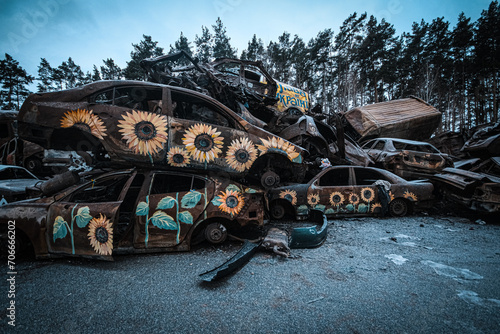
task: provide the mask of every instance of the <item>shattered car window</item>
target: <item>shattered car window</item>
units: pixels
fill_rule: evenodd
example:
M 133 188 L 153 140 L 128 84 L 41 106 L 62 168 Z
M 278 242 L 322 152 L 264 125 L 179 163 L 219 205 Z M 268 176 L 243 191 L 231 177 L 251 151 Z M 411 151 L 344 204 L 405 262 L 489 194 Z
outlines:
M 80 203 L 84 202 L 87 203 L 110 202 L 117 201 L 124 186 L 126 181 L 129 179 L 129 175 L 123 175 L 125 176 L 108 178 L 96 182 L 92 181 L 89 184 L 78 191 L 75 192 L 66 200 L 70 202 Z
M 368 169 L 355 168 L 356 184 L 359 185 L 373 185 L 376 181 L 381 180 L 390 181 L 380 173 L 374 170 Z
M 232 126 L 232 122 L 229 121 L 228 118 L 216 111 L 203 101 L 191 96 L 187 96 L 173 92 L 172 93 L 173 113 L 174 117 L 191 120 L 200 121 L 216 125 L 227 127 Z
M 320 179 L 320 186 L 345 186 L 349 185 L 349 171 L 348 167 L 343 169 L 338 169 L 332 170 L 324 174 Z
M 154 112 L 161 112 L 162 90 L 157 88 L 155 89 L 147 89 L 143 87 L 124 87 L 122 88 L 114 88 L 98 93 L 90 99 L 92 103 L 102 104 L 106 104 L 138 110 Z
M 1 171 L 0 172 L 0 180 L 22 179 L 35 179 L 35 177 L 27 172 L 28 171 L 18 168 L 8 168 Z

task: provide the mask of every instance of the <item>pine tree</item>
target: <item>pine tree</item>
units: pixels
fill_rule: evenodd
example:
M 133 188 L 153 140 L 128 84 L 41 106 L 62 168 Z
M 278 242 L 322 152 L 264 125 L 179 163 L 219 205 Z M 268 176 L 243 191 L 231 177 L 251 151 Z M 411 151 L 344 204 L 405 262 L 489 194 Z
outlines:
M 182 51 L 186 52 L 191 58 L 193 55 L 190 44 L 188 41 L 187 37 L 184 36 L 182 32 L 181 33 L 179 39 L 179 40 L 174 43 L 174 46 L 170 45 L 170 53 Z M 188 60 L 183 57 L 184 58 L 180 58 L 177 62 L 178 65 L 186 65 L 190 64 L 189 60 Z
M 144 69 L 140 65 L 140 61 L 147 58 L 155 57 L 159 56 L 163 54 L 163 48 L 157 46 L 158 42 L 152 40 L 151 36 L 143 35 L 143 40 L 138 44 L 132 44 L 134 50 L 131 53 L 131 61 L 127 62 L 127 65 L 123 72 L 124 77 L 129 80 L 147 80 L 147 74 Z
M 252 40 L 248 42 L 248 47 L 247 49 L 242 51 L 241 58 L 243 60 L 248 60 L 252 61 L 263 60 L 265 56 L 265 52 L 263 43 L 261 39 L 256 40 L 258 39 L 254 33 Z
M 53 81 L 52 79 L 53 73 L 53 69 L 49 63 L 45 58 L 41 58 L 41 61 L 39 66 L 38 67 L 38 76 L 37 80 L 40 82 L 37 84 L 38 92 L 48 92 L 56 89 L 53 85 Z
M 231 47 L 230 43 L 230 39 L 226 33 L 226 29 L 223 24 L 219 16 L 217 20 L 215 25 L 212 25 L 214 32 L 213 38 L 214 38 L 213 52 L 212 55 L 214 58 L 227 57 L 232 58 L 236 57 L 236 50 Z
M 27 87 L 35 79 L 30 75 L 28 75 L 26 71 L 21 67 L 17 61 L 13 59 L 7 52 L 4 60 L 0 60 L 0 81 L 1 85 L 0 96 L 1 96 L 0 105 L 1 109 L 14 110 L 19 110 L 21 105 L 24 100 L 30 93 Z
M 213 39 L 208 28 L 203 26 L 202 27 L 202 35 L 200 36 L 196 35 L 195 40 L 196 50 L 195 55 L 202 63 L 206 63 L 211 60 L 211 56 L 213 52 Z
M 80 66 L 75 64 L 70 56 L 67 61 L 63 61 L 61 65 L 57 68 L 60 72 L 59 75 L 61 87 L 64 89 L 68 89 L 76 87 L 82 85 L 84 80 L 84 74 Z
M 122 71 L 120 67 L 116 65 L 113 59 L 112 58 L 108 58 L 105 60 L 103 60 L 104 66 L 100 66 L 102 78 L 104 80 L 117 80 L 121 79 L 122 75 Z M 99 71 L 96 72 L 97 68 L 94 68 L 94 76 L 99 75 Z
M 99 70 L 96 65 L 93 65 L 93 69 L 91 77 L 91 81 L 93 82 L 97 81 L 102 80 L 101 75 L 99 71 Z

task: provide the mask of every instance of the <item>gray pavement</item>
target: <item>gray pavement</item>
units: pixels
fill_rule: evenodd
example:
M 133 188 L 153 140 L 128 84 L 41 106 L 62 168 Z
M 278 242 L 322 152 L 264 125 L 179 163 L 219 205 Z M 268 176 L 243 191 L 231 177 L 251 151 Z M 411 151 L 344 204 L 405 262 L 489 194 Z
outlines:
M 498 333 L 500 329 L 500 225 L 493 224 L 479 225 L 468 219 L 453 216 L 439 217 L 418 215 L 404 218 L 352 218 L 329 221 L 329 237 L 325 244 L 315 249 L 293 250 L 293 258 L 284 259 L 269 253 L 259 251 L 241 271 L 219 282 L 203 283 L 197 275 L 218 266 L 238 250 L 239 243 L 231 243 L 216 247 L 204 245 L 188 253 L 119 256 L 113 263 L 76 259 L 37 261 L 26 260 L 17 264 L 16 289 L 16 327 L 9 326 L 5 312 L 0 315 L 0 331 L 26 333 L 329 333 Z M 8 287 L 2 282 L 2 306 L 7 305 L 6 294 Z

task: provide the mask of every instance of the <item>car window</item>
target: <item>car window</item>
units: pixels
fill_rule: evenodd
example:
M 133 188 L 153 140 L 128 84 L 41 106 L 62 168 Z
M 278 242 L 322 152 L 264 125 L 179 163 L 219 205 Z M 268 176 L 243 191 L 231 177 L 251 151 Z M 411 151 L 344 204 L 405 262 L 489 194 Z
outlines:
M 80 203 L 84 202 L 87 203 L 110 202 L 118 201 L 120 195 L 127 180 L 129 179 L 130 175 L 126 175 L 114 176 L 90 182 L 84 187 L 80 188 L 70 195 L 67 201 L 71 202 Z
M 326 173 L 321 177 L 319 182 L 319 186 L 348 186 L 349 184 L 349 169 L 347 168 L 343 168 L 341 169 L 335 169 L 331 170 Z
M 401 150 L 405 149 L 405 143 L 394 141 L 392 142 L 394 147 L 396 148 L 394 149 Z
M 432 146 L 430 145 L 419 145 L 418 147 L 418 151 L 428 153 L 440 153 L 439 151 Z
M 201 178 L 194 176 L 188 176 L 175 174 L 161 173 L 155 173 L 152 184 L 150 193 L 151 195 L 156 194 L 183 192 L 205 188 L 205 180 Z
M 35 177 L 25 170 L 24 169 L 16 168 L 8 168 L 1 171 L 0 172 L 0 180 L 22 179 L 36 179 Z
M 379 172 L 375 170 L 362 168 L 355 168 L 354 171 L 355 171 L 356 185 L 371 185 L 377 181 L 377 180 L 381 180 L 390 181 L 384 175 Z
M 383 150 L 385 145 L 385 142 L 383 141 L 378 141 L 376 145 L 375 144 L 374 149 L 379 150 Z
M 228 118 L 208 103 L 196 97 L 188 95 L 180 94 L 176 92 L 172 92 L 172 98 L 173 116 L 177 118 L 204 122 L 225 127 L 229 127 L 233 125 Z
M 150 88 L 148 87 L 115 87 L 98 93 L 92 97 L 90 102 L 100 104 L 108 104 L 137 110 L 161 113 L 162 109 L 162 89 L 155 87 Z
M 362 146 L 362 148 L 367 149 L 371 148 L 373 145 L 375 141 L 376 140 L 371 140 L 367 142 Z

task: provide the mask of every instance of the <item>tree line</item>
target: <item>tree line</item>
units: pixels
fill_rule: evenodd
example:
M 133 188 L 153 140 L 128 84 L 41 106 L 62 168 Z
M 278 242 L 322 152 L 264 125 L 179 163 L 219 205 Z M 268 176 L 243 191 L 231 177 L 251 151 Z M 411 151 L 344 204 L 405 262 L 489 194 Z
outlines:
M 453 27 L 442 17 L 426 22 L 413 23 L 411 31 L 396 35 L 393 25 L 383 19 L 379 20 L 372 15 L 354 13 L 345 20 L 337 33 L 330 29 L 325 29 L 307 42 L 297 35 L 291 36 L 287 31 L 266 46 L 255 34 L 239 57 L 246 60 L 261 61 L 276 80 L 293 85 L 309 92 L 312 99 L 312 105 L 319 104 L 325 114 L 349 110 L 353 107 L 411 96 L 415 96 L 427 101 L 443 113 L 441 131 L 466 131 L 478 125 L 499 121 L 499 113 L 500 9 L 498 1 L 492 1 L 475 23 L 462 12 Z M 127 79 L 132 80 L 146 80 L 146 74 L 139 64 L 142 59 L 161 55 L 166 53 L 151 36 L 143 35 L 143 40 L 136 44 L 132 44 L 133 49 L 126 67 L 122 69 L 110 58 L 103 60 L 103 64 L 85 73 L 71 58 L 56 67 L 52 67 L 45 58 L 41 58 L 36 78 L 30 75 L 8 54 L 0 62 L 0 79 L 2 83 L 0 102 L 3 109 L 18 109 L 24 98 L 29 94 L 28 85 L 37 79 L 37 90 L 41 92 L 72 88 L 97 80 Z M 172 44 L 168 53 L 183 50 L 203 63 L 221 57 L 238 57 L 237 50 L 231 46 L 231 40 L 220 18 L 210 28 L 203 26 L 200 34 L 191 42 L 181 33 L 179 39 Z

